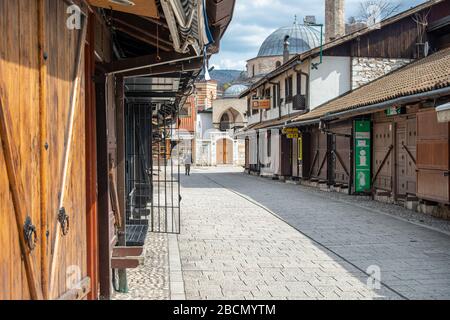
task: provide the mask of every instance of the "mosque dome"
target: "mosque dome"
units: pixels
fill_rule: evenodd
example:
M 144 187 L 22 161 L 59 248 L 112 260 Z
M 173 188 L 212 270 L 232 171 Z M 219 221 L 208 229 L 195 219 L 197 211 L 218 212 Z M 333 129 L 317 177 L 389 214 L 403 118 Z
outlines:
M 248 87 L 242 84 L 234 84 L 236 85 L 232 85 L 224 91 L 223 97 L 226 98 L 237 98 L 243 92 L 248 89 Z
M 290 54 L 299 54 L 320 46 L 320 28 L 299 24 L 295 21 L 292 26 L 282 27 L 273 32 L 263 43 L 259 50 L 258 57 L 281 56 L 283 55 L 284 47 L 284 39 L 287 34 L 289 37 L 289 48 Z

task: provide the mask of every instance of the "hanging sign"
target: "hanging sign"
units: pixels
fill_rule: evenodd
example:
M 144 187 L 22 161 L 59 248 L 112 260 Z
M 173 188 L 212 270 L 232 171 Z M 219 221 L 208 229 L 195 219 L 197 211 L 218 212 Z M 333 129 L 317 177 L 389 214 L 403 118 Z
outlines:
M 371 187 L 371 122 L 364 120 L 357 120 L 354 124 L 354 145 L 355 155 L 354 159 L 355 163 L 355 173 L 354 178 L 355 192 L 365 192 L 370 191 Z
M 261 99 L 253 98 L 251 102 L 252 108 L 252 109 L 257 110 L 264 109 L 262 110 L 270 109 L 271 103 L 270 99 Z
M 283 128 L 282 130 L 282 134 L 286 135 L 291 134 L 297 134 L 299 133 L 299 129 L 297 128 Z

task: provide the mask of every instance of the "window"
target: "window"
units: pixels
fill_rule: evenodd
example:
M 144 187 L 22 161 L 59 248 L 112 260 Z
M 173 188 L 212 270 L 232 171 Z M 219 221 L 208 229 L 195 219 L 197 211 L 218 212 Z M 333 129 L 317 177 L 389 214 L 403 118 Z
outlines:
M 270 157 L 271 157 L 271 130 L 268 130 L 267 133 L 267 156 Z
M 252 115 L 254 115 L 258 113 L 258 110 L 257 109 L 253 109 L 253 106 L 252 106 L 250 101 L 250 107 L 252 110 Z M 251 98 L 256 99 L 256 95 L 255 95 Z
M 231 124 L 229 115 L 226 112 L 222 117 L 220 123 L 220 130 L 222 131 L 226 131 L 230 129 L 231 128 Z
M 279 86 L 275 85 L 272 88 L 273 93 L 272 98 L 272 106 L 273 108 L 277 108 L 278 105 L 277 101 L 278 97 L 277 88 Z
M 271 92 L 270 88 L 269 88 L 265 90 L 265 97 L 263 98 L 268 99 L 270 100 L 271 96 Z
M 276 86 L 277 94 L 276 92 L 277 99 L 276 103 L 277 107 L 280 107 L 281 105 L 281 88 L 280 84 L 277 84 Z
M 294 77 L 290 76 L 289 77 L 285 79 L 285 95 L 286 103 L 288 103 L 292 101 L 293 93 L 293 78 Z
M 252 75 L 254 78 L 255 74 L 255 65 L 253 65 L 252 68 Z
M 302 94 L 302 75 L 301 73 L 297 73 L 297 92 L 295 93 L 299 94 Z
M 281 62 L 279 61 L 277 61 L 276 64 L 276 68 L 279 68 L 281 66 Z

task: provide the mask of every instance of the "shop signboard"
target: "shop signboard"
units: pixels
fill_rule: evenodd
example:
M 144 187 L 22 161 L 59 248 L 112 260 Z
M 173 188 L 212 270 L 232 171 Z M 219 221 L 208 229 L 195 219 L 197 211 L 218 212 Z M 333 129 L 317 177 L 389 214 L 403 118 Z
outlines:
M 251 103 L 252 105 L 252 109 L 255 110 L 266 110 L 270 109 L 271 105 L 271 100 L 269 99 L 263 99 L 253 98 Z
M 354 180 L 355 192 L 366 192 L 370 191 L 371 187 L 371 122 L 367 120 L 357 120 L 354 124 L 354 144 L 355 154 L 354 158 L 355 164 L 354 163 L 355 171 Z

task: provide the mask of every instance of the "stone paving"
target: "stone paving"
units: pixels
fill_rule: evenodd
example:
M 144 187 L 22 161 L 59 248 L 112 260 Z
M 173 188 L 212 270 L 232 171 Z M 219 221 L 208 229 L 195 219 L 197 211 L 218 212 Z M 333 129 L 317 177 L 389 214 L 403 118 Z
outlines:
M 229 168 L 195 169 L 191 177 L 183 177 L 182 184 L 183 203 L 181 234 L 178 238 L 186 299 L 433 299 L 450 299 L 450 236 L 379 212 L 383 208 L 370 209 L 360 205 L 339 199 L 327 193 L 320 193 L 307 188 L 246 175 L 240 169 Z M 380 289 L 368 274 L 377 273 L 379 268 L 381 279 Z
M 167 234 L 163 234 L 149 233 L 144 247 L 144 264 L 135 269 L 131 269 L 127 270 L 127 277 L 129 289 L 127 293 L 114 293 L 114 300 L 170 300 L 169 265 L 169 242 Z

